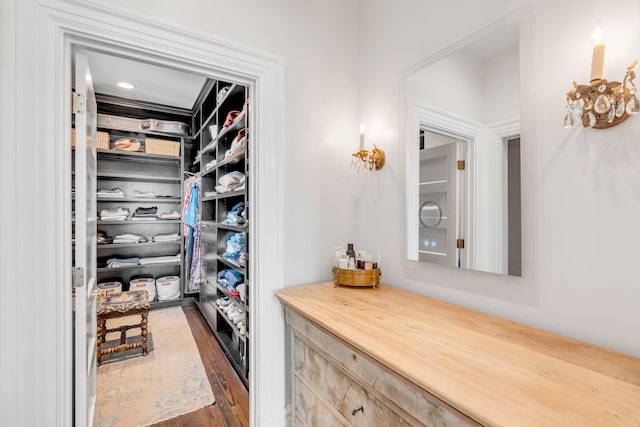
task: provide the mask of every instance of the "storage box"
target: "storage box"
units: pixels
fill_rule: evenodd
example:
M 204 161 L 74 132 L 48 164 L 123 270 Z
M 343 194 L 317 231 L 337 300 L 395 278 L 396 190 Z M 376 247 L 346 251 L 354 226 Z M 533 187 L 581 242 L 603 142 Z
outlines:
M 97 286 L 100 291 L 103 291 L 105 295 L 112 293 L 116 294 L 117 293 L 121 293 L 122 291 L 122 283 L 118 281 L 110 281 L 108 282 L 104 282 L 100 283 L 99 282 Z
M 381 274 L 381 269 L 364 270 L 358 269 L 353 270 L 334 267 L 333 272 L 334 283 L 336 286 L 341 285 L 359 287 L 372 287 L 375 289 L 379 282 L 379 278 Z
M 154 278 L 138 278 L 130 280 L 129 287 L 129 291 L 143 290 L 147 290 L 148 294 L 149 302 L 154 301 L 156 297 L 156 286 Z
M 149 154 L 165 155 L 167 156 L 180 157 L 180 142 L 160 139 L 150 138 L 145 138 L 145 152 Z
M 98 131 L 96 133 L 96 149 L 105 150 L 109 150 L 110 146 L 110 140 L 108 132 Z M 76 136 L 75 135 L 75 128 L 72 128 L 71 133 L 71 143 L 72 147 L 75 147 Z
M 167 276 L 156 279 L 156 286 L 158 301 L 163 301 L 172 300 L 180 298 L 180 278 L 177 276 Z

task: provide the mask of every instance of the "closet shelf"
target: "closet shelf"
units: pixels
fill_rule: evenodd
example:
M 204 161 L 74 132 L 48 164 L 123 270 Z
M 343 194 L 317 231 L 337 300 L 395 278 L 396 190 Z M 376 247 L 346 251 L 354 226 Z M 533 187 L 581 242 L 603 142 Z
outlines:
M 244 88 L 236 84 L 232 84 L 229 90 L 223 99 L 217 105 L 213 111 L 203 122 L 202 128 L 205 129 L 212 124 L 212 119 L 215 118 L 216 114 L 221 106 L 225 104 L 225 103 L 229 98 L 242 92 Z
M 239 296 L 235 296 L 231 295 L 225 287 L 218 283 L 215 283 L 215 287 L 222 293 L 231 300 L 240 306 L 246 313 L 246 310 L 244 306 L 244 302 L 242 302 Z M 211 284 L 210 280 L 208 282 Z
M 156 247 L 179 246 L 181 242 L 179 241 L 161 242 L 155 242 L 133 243 L 107 244 L 98 244 L 97 247 L 98 250 L 103 249 L 129 248 L 137 248 Z
M 221 255 L 217 255 L 217 260 L 230 267 L 236 270 L 241 274 L 245 276 L 246 276 L 246 274 L 245 267 L 240 265 L 240 264 Z
M 237 118 L 232 124 L 225 128 L 221 129 L 219 134 L 214 138 L 202 149 L 202 153 L 204 154 L 214 150 L 219 141 L 220 141 L 229 134 L 233 134 L 233 132 L 241 129 L 246 127 L 246 114 L 243 114 Z
M 175 266 L 180 267 L 180 260 L 162 263 L 157 263 L 141 265 L 129 265 L 121 267 L 100 267 L 96 269 L 98 273 L 105 272 L 112 272 L 124 270 L 128 270 L 150 268 L 165 267 L 171 266 Z
M 236 370 L 245 373 L 246 372 L 246 365 L 239 350 L 238 345 L 234 341 L 231 335 L 234 333 L 232 329 L 227 330 L 213 331 L 218 340 L 222 343 L 222 348 Z M 243 382 L 247 379 L 241 376 Z M 248 383 L 244 384 L 248 386 Z
M 116 203 L 125 202 L 129 203 L 130 202 L 137 202 L 148 203 L 146 202 L 155 203 L 177 203 L 181 202 L 181 197 L 171 197 L 149 198 L 131 198 L 127 197 L 119 198 L 112 197 L 110 198 L 97 198 L 97 202 L 112 202 Z
M 238 196 L 242 196 L 246 193 L 244 189 L 242 190 L 232 191 L 213 195 L 211 196 L 201 198 L 203 202 L 221 199 L 233 197 Z
M 126 220 L 122 221 L 116 220 L 105 220 L 107 221 L 98 220 L 97 223 L 99 225 L 126 225 L 137 224 L 135 225 L 142 224 L 146 225 L 153 224 L 177 224 L 181 222 L 181 220 L 161 220 Z
M 208 170 L 202 173 L 202 177 L 204 177 L 212 174 L 216 171 L 228 165 L 238 164 L 240 162 L 245 158 L 246 153 L 246 149 L 237 152 L 222 161 L 215 166 Z
M 176 177 L 160 176 L 156 176 L 133 174 L 110 173 L 108 172 L 98 172 L 97 175 L 97 179 L 103 179 L 128 181 L 149 182 L 155 182 L 180 183 L 183 181 L 181 179 Z
M 234 334 L 238 336 L 240 340 L 245 341 L 245 336 L 240 334 L 239 330 L 236 324 L 233 323 L 222 309 L 222 308 L 218 306 L 214 301 L 212 304 L 215 305 L 215 308 L 232 330 Z M 246 323 L 246 318 L 245 320 L 245 325 Z
M 181 160 L 180 157 L 144 153 L 142 152 L 132 152 L 112 150 L 97 150 L 98 159 L 104 159 L 132 161 L 143 163 L 156 163 L 179 164 Z
M 215 223 L 215 226 L 220 229 L 230 230 L 233 231 L 246 233 L 248 231 L 248 227 L 244 226 L 219 223 Z

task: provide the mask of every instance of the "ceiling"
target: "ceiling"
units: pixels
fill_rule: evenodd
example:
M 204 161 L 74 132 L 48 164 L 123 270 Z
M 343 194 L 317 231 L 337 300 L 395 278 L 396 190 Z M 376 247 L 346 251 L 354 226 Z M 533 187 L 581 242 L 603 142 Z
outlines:
M 94 89 L 96 93 L 121 97 L 128 99 L 156 103 L 164 105 L 188 109 L 192 109 L 206 80 L 204 76 L 185 72 L 111 55 L 90 51 L 86 51 L 91 71 Z M 136 88 L 131 90 L 123 89 L 117 86 L 117 82 L 127 82 L 133 84 Z

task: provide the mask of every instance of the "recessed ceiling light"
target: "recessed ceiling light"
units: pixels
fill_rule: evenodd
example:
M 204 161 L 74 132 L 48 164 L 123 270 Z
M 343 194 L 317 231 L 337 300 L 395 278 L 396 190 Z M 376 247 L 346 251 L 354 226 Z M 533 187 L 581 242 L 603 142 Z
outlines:
M 118 82 L 117 85 L 118 86 L 121 88 L 125 89 L 129 89 L 130 90 L 135 88 L 136 87 L 132 84 L 125 82 Z

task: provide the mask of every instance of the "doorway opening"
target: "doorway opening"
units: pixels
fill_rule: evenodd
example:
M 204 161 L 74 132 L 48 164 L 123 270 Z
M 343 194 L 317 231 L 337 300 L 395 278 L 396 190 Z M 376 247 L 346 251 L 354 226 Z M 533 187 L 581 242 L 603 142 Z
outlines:
M 93 284 L 97 294 L 108 295 L 147 290 L 152 308 L 196 305 L 245 386 L 249 386 L 250 345 L 248 335 L 251 265 L 246 261 L 252 235 L 246 207 L 254 187 L 249 169 L 249 136 L 256 111 L 251 98 L 253 82 L 227 74 L 224 79 L 210 74 L 190 72 L 121 54 L 72 46 L 72 54 L 75 86 L 86 84 L 96 90 L 95 98 L 86 91 L 74 93 L 74 114 L 71 126 L 81 142 L 97 130 L 98 150 L 73 149 L 71 192 L 82 189 L 73 199 L 72 214 L 76 213 L 76 200 L 82 208 L 72 226 L 84 231 L 75 237 L 74 258 L 94 258 L 80 263 L 87 277 L 97 277 Z M 88 405 L 80 420 L 92 419 L 94 399 L 90 390 L 95 382 L 95 359 L 95 312 L 95 304 L 87 304 L 87 315 L 76 316 L 76 388 L 76 412 Z M 183 229 L 182 214 L 190 209 L 195 217 Z M 222 301 L 235 307 L 233 316 L 223 309 Z M 89 342 L 88 361 L 84 359 L 82 341 Z M 87 371 L 90 375 L 86 381 L 77 382 Z M 228 183 L 230 176 L 238 181 L 239 186 Z M 77 97 L 86 108 L 76 106 Z M 78 71 L 78 61 L 87 63 Z

